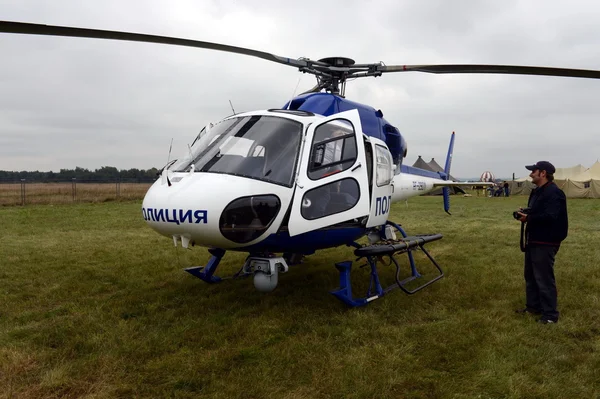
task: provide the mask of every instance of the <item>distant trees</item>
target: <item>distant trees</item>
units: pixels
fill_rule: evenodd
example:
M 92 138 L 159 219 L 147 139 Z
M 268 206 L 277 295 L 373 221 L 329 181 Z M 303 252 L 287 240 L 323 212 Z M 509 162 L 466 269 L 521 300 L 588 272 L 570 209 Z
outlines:
M 158 170 L 155 167 L 147 170 L 133 168 L 128 170 L 119 170 L 115 167 L 109 166 L 104 166 L 99 169 L 91 170 L 85 168 L 77 167 L 74 169 L 61 169 L 58 173 L 50 171 L 46 172 L 34 171 L 8 171 L 0 170 L 0 181 L 19 181 L 23 179 L 27 181 L 44 182 L 59 182 L 70 181 L 74 179 L 81 181 L 114 182 L 116 181 L 137 182 L 151 182 L 156 179 Z

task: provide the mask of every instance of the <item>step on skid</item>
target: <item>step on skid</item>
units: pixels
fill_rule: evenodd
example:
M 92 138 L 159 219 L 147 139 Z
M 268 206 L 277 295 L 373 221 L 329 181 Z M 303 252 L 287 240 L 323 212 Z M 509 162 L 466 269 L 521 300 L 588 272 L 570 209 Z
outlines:
M 401 226 L 395 223 L 388 221 L 385 226 L 381 226 L 381 233 L 384 237 L 386 227 L 390 226 L 402 235 L 402 239 L 383 239 L 372 244 L 362 246 L 358 244 L 354 244 L 355 249 L 354 253 L 358 260 L 365 258 L 371 268 L 369 289 L 366 296 L 362 298 L 353 298 L 351 283 L 351 275 L 352 261 L 339 262 L 335 265 L 340 274 L 340 283 L 339 288 L 330 292 L 343 302 L 352 307 L 363 306 L 393 290 L 399 288 L 407 294 L 411 295 L 432 284 L 443 277 L 444 273 L 440 266 L 424 247 L 424 244 L 442 239 L 442 234 L 431 234 L 408 236 Z M 419 250 L 423 252 L 436 268 L 438 272 L 436 276 L 411 290 L 406 287 L 408 283 L 422 277 L 417 270 L 412 251 Z M 396 266 L 395 283 L 385 288 L 381 284 L 377 264 L 384 256 L 389 257 L 390 263 Z M 403 280 L 399 279 L 400 265 L 394 256 L 407 253 L 411 269 L 411 276 Z

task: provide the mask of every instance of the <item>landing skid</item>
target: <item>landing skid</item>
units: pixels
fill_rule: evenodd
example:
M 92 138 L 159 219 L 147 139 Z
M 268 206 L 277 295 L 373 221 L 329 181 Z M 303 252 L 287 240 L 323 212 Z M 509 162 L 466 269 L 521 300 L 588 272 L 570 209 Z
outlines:
M 408 294 L 413 294 L 430 285 L 445 275 L 438 264 L 424 247 L 426 243 L 442 239 L 442 234 L 436 234 L 408 236 L 400 225 L 388 221 L 375 236 L 381 238 L 373 244 L 365 246 L 353 243 L 357 260 L 365 258 L 371 268 L 369 288 L 366 297 L 354 299 L 351 286 L 351 275 L 352 261 L 339 262 L 335 265 L 340 274 L 340 283 L 339 288 L 330 292 L 343 302 L 352 307 L 363 306 L 397 288 Z M 236 279 L 254 276 L 254 285 L 260 291 L 267 292 L 271 291 L 276 287 L 279 273 L 288 272 L 288 264 L 301 263 L 301 256 L 293 257 L 286 254 L 282 257 L 277 257 L 273 254 L 253 254 L 248 257 L 243 267 L 233 275 L 225 278 L 213 275 L 226 251 L 222 249 L 213 248 L 208 250 L 212 256 L 206 266 L 189 267 L 184 270 L 208 283 L 217 283 L 227 279 Z M 417 270 L 413 254 L 414 250 L 420 250 L 425 254 L 437 269 L 440 274 L 410 291 L 407 286 L 410 282 L 422 277 Z M 385 288 L 381 284 L 377 266 L 383 257 L 388 257 L 390 261 L 396 268 L 395 283 Z M 407 253 L 411 269 L 411 276 L 403 280 L 399 279 L 400 265 L 394 256 Z M 396 229 L 402 235 L 402 239 L 385 239 L 386 230 Z
M 442 234 L 408 236 L 399 225 L 388 221 L 385 226 L 390 226 L 400 232 L 403 238 L 399 240 L 382 240 L 374 244 L 363 246 L 356 244 L 354 253 L 359 259 L 366 258 L 368 264 L 371 268 L 371 272 L 369 288 L 366 296 L 362 298 L 353 298 L 351 283 L 351 276 L 352 261 L 338 262 L 336 266 L 340 274 L 340 287 L 331 293 L 343 302 L 352 307 L 363 306 L 393 290 L 399 288 L 407 294 L 413 294 L 430 285 L 444 276 L 443 270 L 424 247 L 426 243 L 442 239 Z M 421 277 L 417 270 L 412 252 L 420 249 L 429 259 L 437 269 L 439 274 L 430 280 L 411 290 L 407 289 L 407 284 Z M 384 256 L 388 257 L 396 267 L 395 284 L 383 288 L 380 281 L 377 264 Z M 400 266 L 394 256 L 403 253 L 407 254 L 411 268 L 411 276 L 403 280 L 399 280 Z

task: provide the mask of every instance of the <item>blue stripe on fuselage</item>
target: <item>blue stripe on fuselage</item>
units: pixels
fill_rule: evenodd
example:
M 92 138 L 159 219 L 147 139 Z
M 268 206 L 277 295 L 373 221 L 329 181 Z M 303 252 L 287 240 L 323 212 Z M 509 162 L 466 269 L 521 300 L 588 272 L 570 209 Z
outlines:
M 401 165 L 401 172 L 409 174 L 438 179 L 442 179 L 442 176 L 437 172 L 430 171 L 423 169 L 406 165 Z
M 282 231 L 271 235 L 259 243 L 247 247 L 237 248 L 233 250 L 248 252 L 288 252 L 310 254 L 316 250 L 340 246 L 350 244 L 361 237 L 366 233 L 366 229 L 358 227 L 337 227 L 339 228 L 321 229 L 290 237 L 288 231 Z

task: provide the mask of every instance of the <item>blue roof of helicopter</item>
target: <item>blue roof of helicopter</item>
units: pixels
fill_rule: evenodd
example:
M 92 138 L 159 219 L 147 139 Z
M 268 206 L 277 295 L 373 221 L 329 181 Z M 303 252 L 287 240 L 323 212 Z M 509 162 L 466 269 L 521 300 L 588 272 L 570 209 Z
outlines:
M 308 93 L 296 97 L 284 105 L 283 109 L 300 110 L 322 115 L 327 116 L 354 109 L 358 110 L 360 116 L 363 132 L 368 135 L 382 140 L 387 143 L 395 163 L 401 158 L 406 146 L 406 144 L 397 128 L 396 128 L 383 118 L 383 113 L 370 106 L 354 102 L 333 94 L 327 93 Z

